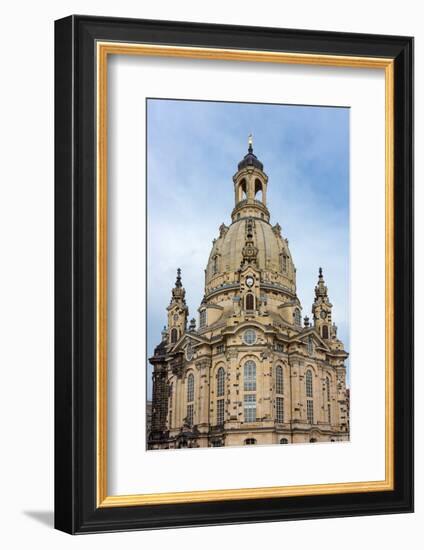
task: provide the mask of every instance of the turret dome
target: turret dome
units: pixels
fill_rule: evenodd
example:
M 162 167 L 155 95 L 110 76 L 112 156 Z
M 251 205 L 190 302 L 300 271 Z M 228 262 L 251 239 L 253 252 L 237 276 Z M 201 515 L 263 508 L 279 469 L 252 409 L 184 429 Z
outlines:
M 253 152 L 253 146 L 251 140 L 249 143 L 248 152 L 244 157 L 238 164 L 238 169 L 239 171 L 250 166 L 252 166 L 259 169 L 259 170 L 263 171 L 263 164 L 257 157 Z

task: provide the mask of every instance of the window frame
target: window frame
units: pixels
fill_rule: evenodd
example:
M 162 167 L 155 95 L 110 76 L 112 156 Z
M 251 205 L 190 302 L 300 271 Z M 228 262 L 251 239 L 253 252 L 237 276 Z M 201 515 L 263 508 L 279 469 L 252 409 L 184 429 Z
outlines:
M 254 311 L 255 309 L 255 296 L 251 293 L 250 292 L 246 294 L 245 299 L 245 310 L 248 311 Z M 250 306 L 251 304 L 251 308 Z
M 276 422 L 280 424 L 284 424 L 284 397 L 280 396 L 276 396 Z
M 283 368 L 281 365 L 277 365 L 276 369 L 275 390 L 276 394 L 279 395 L 284 395 L 284 373 Z
M 194 391 L 195 393 L 194 385 L 195 387 L 194 375 L 193 373 L 189 373 L 187 377 L 187 403 L 191 403 L 194 402 Z
M 251 423 L 256 422 L 257 410 L 256 393 L 249 393 L 244 395 L 243 403 L 244 417 L 244 423 Z
M 257 334 L 255 329 L 251 328 L 248 328 L 244 331 L 243 336 L 243 341 L 246 345 L 251 346 L 255 345 L 257 341 Z M 248 340 L 248 334 L 253 334 L 254 338 L 255 339 L 250 342 Z
M 225 421 L 225 398 L 221 398 L 216 400 L 216 425 L 223 425 Z
M 257 392 L 257 369 L 255 361 L 251 360 L 247 360 L 243 366 L 243 390 L 246 392 Z
M 217 369 L 216 376 L 216 396 L 219 397 L 224 397 L 225 395 L 225 370 L 223 366 L 221 366 Z

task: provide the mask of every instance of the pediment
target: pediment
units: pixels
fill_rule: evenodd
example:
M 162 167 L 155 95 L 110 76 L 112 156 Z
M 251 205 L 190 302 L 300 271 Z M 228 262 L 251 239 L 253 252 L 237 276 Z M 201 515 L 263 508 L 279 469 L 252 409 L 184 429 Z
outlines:
M 175 345 L 172 351 L 174 352 L 183 351 L 188 345 L 190 342 L 195 348 L 200 344 L 210 344 L 209 340 L 198 335 L 194 333 L 185 333 Z
M 309 337 L 313 337 L 314 345 L 329 350 L 328 346 L 325 342 L 319 335 L 316 330 L 312 327 L 295 336 L 290 339 L 293 340 L 299 339 L 302 343 L 306 344 L 308 340 Z

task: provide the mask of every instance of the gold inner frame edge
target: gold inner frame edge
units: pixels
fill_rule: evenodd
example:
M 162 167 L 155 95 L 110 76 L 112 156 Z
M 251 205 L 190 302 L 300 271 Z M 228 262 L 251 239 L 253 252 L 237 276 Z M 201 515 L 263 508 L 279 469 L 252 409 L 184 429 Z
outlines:
M 394 60 L 390 58 L 378 58 L 227 49 L 171 46 L 131 43 L 97 41 L 96 46 L 97 80 L 96 98 L 97 102 L 96 118 L 97 140 L 97 174 L 96 178 L 97 196 L 96 212 L 97 250 L 96 260 L 97 274 L 97 305 L 96 309 L 97 331 L 96 349 L 97 403 L 96 441 L 97 445 L 97 507 L 138 506 L 156 504 L 188 503 L 214 501 L 367 492 L 394 490 L 394 484 L 394 177 Z M 108 55 L 130 55 L 257 62 L 359 68 L 384 69 L 385 73 L 385 298 L 386 302 L 385 335 L 385 480 L 338 483 L 196 491 L 108 496 L 107 491 L 107 67 Z

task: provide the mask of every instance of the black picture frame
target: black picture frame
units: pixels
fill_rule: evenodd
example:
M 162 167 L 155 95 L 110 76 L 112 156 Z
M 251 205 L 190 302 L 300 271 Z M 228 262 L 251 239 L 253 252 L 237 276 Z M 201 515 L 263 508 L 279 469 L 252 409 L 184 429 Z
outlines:
M 73 15 L 55 22 L 55 528 L 72 534 L 81 533 L 272 521 L 409 512 L 413 511 L 413 41 L 412 37 L 375 35 L 159 21 Z M 309 53 L 342 56 L 384 57 L 393 59 L 395 64 L 394 97 L 394 273 L 395 283 L 394 308 L 396 323 L 394 342 L 394 490 L 357 493 L 139 506 L 97 507 L 96 456 L 96 160 L 95 45 L 97 40 Z

